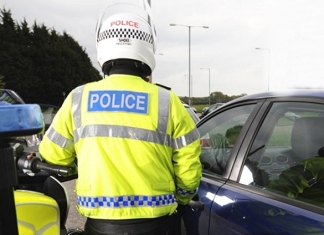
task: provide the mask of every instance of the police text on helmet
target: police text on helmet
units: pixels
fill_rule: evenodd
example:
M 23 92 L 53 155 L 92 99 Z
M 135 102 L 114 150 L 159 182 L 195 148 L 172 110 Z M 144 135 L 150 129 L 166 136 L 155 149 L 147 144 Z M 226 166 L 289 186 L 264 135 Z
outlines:
M 138 22 L 127 20 L 123 21 L 125 20 L 119 20 L 115 21 L 112 21 L 111 23 L 111 27 L 115 26 L 113 25 L 118 26 L 122 25 L 125 26 L 132 26 L 136 28 L 138 28 Z

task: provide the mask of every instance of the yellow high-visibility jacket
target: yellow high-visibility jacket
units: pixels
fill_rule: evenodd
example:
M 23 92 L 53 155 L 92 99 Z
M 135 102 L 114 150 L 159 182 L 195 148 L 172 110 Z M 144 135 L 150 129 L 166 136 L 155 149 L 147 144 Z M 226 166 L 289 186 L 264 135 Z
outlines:
M 78 199 L 78 210 L 80 214 L 90 218 L 113 219 L 153 218 L 171 214 L 176 210 L 177 203 L 187 204 L 195 194 L 201 178 L 201 165 L 199 157 L 201 151 L 199 135 L 194 122 L 179 99 L 173 92 L 146 82 L 139 77 L 130 75 L 112 75 L 102 80 L 77 87 L 67 97 L 46 133 L 39 147 L 40 154 L 49 163 L 67 166 L 73 164 L 76 156 L 78 165 L 78 179 L 76 183 L 76 192 Z

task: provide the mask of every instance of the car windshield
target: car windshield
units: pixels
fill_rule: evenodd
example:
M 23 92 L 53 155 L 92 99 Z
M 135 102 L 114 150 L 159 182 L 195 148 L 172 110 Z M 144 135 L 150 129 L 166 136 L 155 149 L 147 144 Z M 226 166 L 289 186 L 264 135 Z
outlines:
M 0 102 L 4 104 L 20 104 L 24 103 L 22 99 L 18 94 L 11 90 L 4 89 L 0 89 Z

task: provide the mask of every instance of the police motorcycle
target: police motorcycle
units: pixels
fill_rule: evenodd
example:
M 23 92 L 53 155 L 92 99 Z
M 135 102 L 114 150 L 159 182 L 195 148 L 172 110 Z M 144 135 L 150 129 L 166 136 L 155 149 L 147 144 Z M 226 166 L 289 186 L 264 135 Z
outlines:
M 68 195 L 62 183 L 77 178 L 77 174 L 74 174 L 73 169 L 65 167 L 52 165 L 42 162 L 37 152 L 37 145 L 39 141 L 37 134 L 42 133 L 44 128 L 44 119 L 39 105 L 35 104 L 15 104 L 15 102 L 8 102 L 8 93 L 11 98 L 16 98 L 6 90 L 6 100 L 2 99 L 5 92 L 1 89 L 0 94 L 0 203 L 0 235 L 4 234 L 17 235 L 69 235 L 84 234 L 82 230 L 65 228 L 69 207 Z

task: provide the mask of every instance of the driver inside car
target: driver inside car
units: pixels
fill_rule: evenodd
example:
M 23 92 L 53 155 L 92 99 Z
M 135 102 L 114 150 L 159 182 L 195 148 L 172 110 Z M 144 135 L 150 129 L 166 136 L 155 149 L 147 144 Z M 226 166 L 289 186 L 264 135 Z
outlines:
M 288 197 L 298 199 L 322 206 L 324 206 L 324 146 L 318 151 L 319 155 L 318 156 L 301 161 L 294 166 L 285 170 L 280 174 L 279 178 L 274 180 L 270 182 L 266 189 L 276 191 L 282 193 Z
M 204 167 L 204 169 L 218 174 L 222 174 L 227 162 L 233 147 L 234 147 L 237 138 L 243 126 L 241 125 L 236 125 L 231 127 L 226 131 L 225 136 L 219 133 L 211 134 L 210 135 L 211 148 L 208 148 L 208 150 L 202 152 L 200 156 L 201 161 Z

